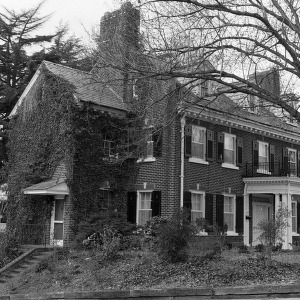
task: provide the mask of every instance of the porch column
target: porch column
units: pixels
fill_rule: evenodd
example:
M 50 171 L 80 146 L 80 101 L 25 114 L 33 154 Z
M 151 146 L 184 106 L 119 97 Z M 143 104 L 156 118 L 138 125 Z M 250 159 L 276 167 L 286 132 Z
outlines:
M 250 223 L 248 218 L 246 218 L 246 216 L 250 216 L 249 199 L 249 194 L 245 194 L 244 197 L 244 245 L 250 246 Z
M 288 218 L 288 225 L 289 225 L 285 230 L 283 236 L 283 243 L 282 248 L 285 249 L 292 249 L 292 245 L 291 247 L 292 241 L 292 219 L 290 218 Z M 288 192 L 287 194 L 282 194 L 282 207 L 285 208 L 285 206 L 288 210 L 290 212 L 292 208 L 291 205 L 291 196 Z M 275 209 L 275 214 L 278 210 L 278 207 L 276 211 Z

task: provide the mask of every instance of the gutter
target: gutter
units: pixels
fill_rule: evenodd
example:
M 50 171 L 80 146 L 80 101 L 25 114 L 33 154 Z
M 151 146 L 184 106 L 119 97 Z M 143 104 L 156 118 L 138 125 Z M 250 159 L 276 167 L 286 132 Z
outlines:
M 180 163 L 181 161 L 180 174 L 180 208 L 183 208 L 183 204 L 184 188 L 184 142 L 185 126 L 186 122 L 185 118 L 185 114 L 181 117 L 180 121 L 181 125 L 181 132 L 180 130 L 181 136 L 181 156 Z

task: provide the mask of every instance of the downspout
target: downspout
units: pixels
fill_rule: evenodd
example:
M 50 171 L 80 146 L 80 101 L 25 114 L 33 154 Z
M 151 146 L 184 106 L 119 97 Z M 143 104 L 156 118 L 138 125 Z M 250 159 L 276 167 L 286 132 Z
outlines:
M 184 187 L 184 146 L 185 130 L 185 126 L 186 122 L 185 117 L 185 113 L 181 118 L 180 120 L 181 124 L 181 159 L 180 178 L 180 208 L 183 208 Z

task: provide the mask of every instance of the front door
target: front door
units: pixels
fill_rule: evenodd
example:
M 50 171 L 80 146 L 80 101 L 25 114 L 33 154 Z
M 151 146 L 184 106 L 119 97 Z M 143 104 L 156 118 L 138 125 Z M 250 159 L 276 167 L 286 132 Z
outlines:
M 271 213 L 272 205 L 268 203 L 253 203 L 253 209 L 252 213 L 253 217 L 253 240 L 252 245 L 254 246 L 262 243 L 261 242 L 259 239 L 259 236 L 261 232 L 256 228 L 260 221 L 264 220 L 268 220 L 271 216 Z
M 51 229 L 50 240 L 52 245 L 63 246 L 63 227 L 64 207 L 64 199 L 55 199 L 51 219 Z

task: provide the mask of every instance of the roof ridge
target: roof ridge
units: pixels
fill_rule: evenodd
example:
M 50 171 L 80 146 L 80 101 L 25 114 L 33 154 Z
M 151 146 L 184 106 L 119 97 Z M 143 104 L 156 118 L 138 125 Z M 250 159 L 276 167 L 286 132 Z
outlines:
M 87 75 L 90 75 L 90 72 L 85 71 L 78 69 L 73 68 L 65 65 L 52 62 L 45 60 L 43 60 L 42 64 L 45 64 L 47 66 L 49 64 L 50 64 L 54 65 L 58 67 L 62 67 L 67 69 L 74 70 L 74 71 L 83 73 Z

